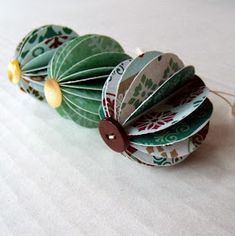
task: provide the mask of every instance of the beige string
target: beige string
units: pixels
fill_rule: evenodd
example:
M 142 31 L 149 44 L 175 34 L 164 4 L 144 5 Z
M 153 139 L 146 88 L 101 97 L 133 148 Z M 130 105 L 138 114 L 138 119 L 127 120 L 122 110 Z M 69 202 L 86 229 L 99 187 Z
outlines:
M 219 91 L 209 90 L 209 91 L 219 97 L 227 103 L 231 109 L 231 112 L 234 117 L 235 117 L 235 102 L 233 103 L 231 102 L 224 96 L 222 94 L 232 97 L 235 97 L 235 94 L 227 93 L 229 92 Z

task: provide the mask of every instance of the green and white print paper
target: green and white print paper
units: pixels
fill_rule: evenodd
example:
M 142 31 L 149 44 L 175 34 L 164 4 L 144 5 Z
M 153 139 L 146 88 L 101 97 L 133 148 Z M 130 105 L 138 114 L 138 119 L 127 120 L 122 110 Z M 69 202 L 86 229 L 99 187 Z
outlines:
M 133 60 L 127 60 L 120 63 L 111 73 L 104 86 L 102 94 L 102 110 L 100 110 L 101 119 L 111 118 L 117 121 L 123 128 L 128 137 L 129 145 L 122 154 L 127 157 L 142 163 L 153 166 L 167 166 L 176 164 L 182 161 L 192 152 L 198 148 L 205 139 L 209 126 L 209 120 L 213 109 L 212 104 L 207 97 L 208 91 L 204 83 L 195 73 L 193 66 L 184 66 L 183 62 L 175 55 L 171 53 L 163 53 L 152 51 L 139 56 Z
M 44 93 L 43 86 L 47 72 L 48 64 L 56 50 L 62 45 L 72 39 L 79 35 L 71 29 L 63 26 L 53 25 L 46 25 L 33 30 L 28 34 L 27 34 L 17 46 L 14 58 L 19 62 L 20 66 L 21 74 L 21 78 L 18 83 L 19 86 L 22 91 L 26 92 L 40 100 L 44 100 Z
M 59 114 L 66 118 L 70 119 L 82 126 L 92 128 L 97 127 L 100 120 L 99 113 L 99 109 L 101 105 L 101 97 L 103 85 L 111 72 L 119 63 L 130 58 L 127 54 L 125 54 L 123 49 L 117 41 L 109 37 L 101 35 L 89 34 L 78 37 L 65 44 L 64 46 L 60 47 L 54 55 L 48 69 L 48 79 L 56 80 L 60 88 L 62 95 L 62 102 L 60 106 L 56 108 Z

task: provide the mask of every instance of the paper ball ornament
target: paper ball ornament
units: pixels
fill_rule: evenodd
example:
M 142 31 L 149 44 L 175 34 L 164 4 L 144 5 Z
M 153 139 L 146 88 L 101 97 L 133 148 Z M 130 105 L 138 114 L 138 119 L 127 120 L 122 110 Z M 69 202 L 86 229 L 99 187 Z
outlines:
M 99 124 L 99 130 L 102 137 L 106 144 L 113 150 L 121 153 L 129 158 L 144 164 L 155 166 L 170 166 L 181 162 L 191 153 L 199 147 L 204 140 L 207 134 L 209 126 L 209 120 L 212 113 L 212 105 L 207 97 L 208 91 L 204 83 L 195 73 L 193 66 L 184 66 L 183 62 L 175 55 L 171 53 L 163 53 L 152 51 L 139 56 L 133 60 L 126 60 L 121 63 L 112 71 L 103 88 L 102 95 L 102 108 L 99 113 L 102 119 Z
M 75 38 L 58 49 L 51 61 L 48 70 L 48 77 L 45 83 L 45 87 L 44 89 L 46 98 L 49 105 L 57 110 L 59 114 L 66 118 L 70 119 L 82 126 L 93 128 L 98 126 L 99 119 L 99 108 L 101 104 L 101 96 L 103 85 L 106 80 L 113 69 L 122 61 L 131 58 L 126 54 L 125 54 L 120 44 L 113 39 L 106 36 L 98 35 L 86 35 Z
M 56 50 L 63 44 L 72 39 L 78 36 L 74 31 L 68 28 L 63 26 L 51 25 L 45 25 L 34 30 L 27 34 L 21 41 L 18 45 L 16 49 L 14 59 L 11 60 L 8 67 L 8 76 L 9 80 L 18 85 L 22 91 L 26 92 L 40 100 L 44 100 L 44 95 L 43 86 L 45 78 L 47 75 L 47 70 L 48 64 Z

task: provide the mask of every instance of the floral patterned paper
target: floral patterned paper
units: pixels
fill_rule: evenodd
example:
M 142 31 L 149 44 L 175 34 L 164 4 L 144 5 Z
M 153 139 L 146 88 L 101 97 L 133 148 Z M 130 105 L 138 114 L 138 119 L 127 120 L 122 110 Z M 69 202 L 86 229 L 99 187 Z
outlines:
M 141 57 L 145 58 L 145 54 L 140 56 L 125 65 L 124 67 L 122 63 L 113 70 L 103 88 L 102 99 L 102 109 L 98 109 L 101 119 L 111 118 L 116 120 L 122 127 L 128 138 L 128 147 L 121 153 L 130 159 L 146 165 L 155 166 L 169 166 L 177 164 L 184 160 L 203 143 L 208 132 L 209 124 L 209 120 L 212 113 L 213 107 L 211 103 L 207 97 L 208 91 L 204 83 L 195 73 L 193 66 L 184 66 L 181 60 L 175 55 L 170 53 L 164 54 L 161 53 L 151 59 L 141 60 Z M 120 74 L 115 71 L 121 67 L 122 69 Z

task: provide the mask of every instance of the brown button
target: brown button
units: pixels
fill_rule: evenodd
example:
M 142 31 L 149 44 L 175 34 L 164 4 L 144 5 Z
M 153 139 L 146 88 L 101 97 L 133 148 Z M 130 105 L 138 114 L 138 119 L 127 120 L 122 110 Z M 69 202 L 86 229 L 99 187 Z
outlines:
M 100 121 L 99 126 L 99 131 L 105 143 L 113 150 L 117 152 L 121 152 L 125 151 L 128 146 L 129 142 L 128 138 L 122 126 L 115 120 L 111 118 L 107 118 L 105 119 Z

